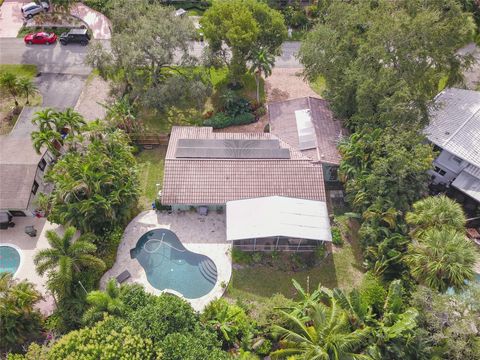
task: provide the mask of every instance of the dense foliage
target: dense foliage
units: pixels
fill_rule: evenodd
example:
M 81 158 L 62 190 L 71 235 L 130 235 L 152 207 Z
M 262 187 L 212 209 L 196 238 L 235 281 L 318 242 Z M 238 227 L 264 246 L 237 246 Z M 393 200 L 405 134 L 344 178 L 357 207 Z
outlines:
M 131 209 L 136 205 L 138 197 L 138 181 L 135 161 L 126 136 L 121 130 L 111 132 L 104 132 L 92 135 L 88 141 L 78 145 L 76 150 L 69 151 L 46 173 L 45 180 L 54 184 L 54 189 L 51 194 L 47 195 L 49 212 L 48 219 L 53 222 L 61 224 L 71 224 L 77 227 L 81 232 L 92 232 L 101 237 L 119 225 L 125 224 L 131 215 Z
M 39 302 L 42 298 L 39 292 L 35 289 L 34 285 L 26 281 L 15 281 L 10 273 L 0 273 L 0 334 L 1 338 L 0 345 L 0 354 L 9 351 L 18 351 L 24 345 L 39 338 L 42 327 L 42 317 L 39 311 L 35 308 L 35 304 Z
M 205 13 L 201 20 L 203 34 L 209 43 L 210 51 L 220 57 L 228 64 L 232 82 L 236 83 L 247 70 L 247 60 L 251 59 L 254 51 L 261 49 L 270 54 L 277 54 L 286 36 L 286 29 L 282 15 L 264 3 L 256 0 L 217 0 Z M 224 48 L 224 44 L 228 46 L 231 52 L 231 57 L 227 56 Z
M 328 8 L 324 21 L 319 23 L 307 36 L 301 48 L 300 58 L 305 66 L 305 74 L 313 81 L 319 74 L 325 78 L 327 89 L 325 95 L 331 102 L 332 107 L 339 116 L 346 119 L 351 128 L 405 124 L 426 124 L 428 106 L 438 91 L 440 82 L 450 86 L 462 80 L 462 69 L 470 62 L 470 57 L 456 54 L 456 50 L 472 38 L 474 28 L 472 19 L 464 13 L 456 0 L 407 0 L 395 1 L 381 0 L 376 1 L 333 1 Z

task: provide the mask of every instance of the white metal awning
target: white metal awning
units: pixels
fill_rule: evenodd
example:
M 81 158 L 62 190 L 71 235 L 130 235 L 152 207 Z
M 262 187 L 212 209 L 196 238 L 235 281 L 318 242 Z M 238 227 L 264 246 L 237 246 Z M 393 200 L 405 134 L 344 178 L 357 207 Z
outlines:
M 466 194 L 480 203 L 480 179 L 472 175 L 469 170 L 466 169 L 460 173 L 453 182 L 452 185 L 453 186 Z
M 323 241 L 332 241 L 331 234 L 330 223 L 326 203 L 321 201 L 316 201 L 285 197 L 277 196 L 267 197 L 230 201 L 226 203 L 227 235 L 227 240 L 230 241 L 259 238 L 274 237 L 278 236 Z

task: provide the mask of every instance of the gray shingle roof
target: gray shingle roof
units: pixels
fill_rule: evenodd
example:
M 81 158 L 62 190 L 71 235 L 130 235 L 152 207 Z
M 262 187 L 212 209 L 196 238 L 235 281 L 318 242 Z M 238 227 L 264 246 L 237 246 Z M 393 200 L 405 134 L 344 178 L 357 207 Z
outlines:
M 430 123 L 425 129 L 425 133 L 430 141 L 438 146 L 480 168 L 480 92 L 469 90 L 451 88 L 443 91 L 436 97 L 435 104 L 430 113 L 431 118 Z
M 311 163 L 309 159 L 280 140 L 281 147 L 290 149 L 290 159 L 182 159 L 174 157 L 178 139 L 276 139 L 274 135 L 261 133 L 214 133 L 210 127 L 173 127 L 171 134 L 166 158 L 162 192 L 162 203 L 172 205 L 176 204 L 199 205 L 224 204 L 228 201 L 277 195 L 312 200 L 325 201 L 325 193 L 322 168 Z
M 301 152 L 312 160 L 333 164 L 339 164 L 341 159 L 337 146 L 338 142 L 346 132 L 342 129 L 341 122 L 335 119 L 328 105 L 328 102 L 322 99 L 310 97 L 292 99 L 268 104 L 268 109 L 271 133 L 277 136 L 295 148 L 299 148 L 299 142 L 295 112 L 296 110 L 310 109 L 316 137 L 316 149 L 301 150 Z

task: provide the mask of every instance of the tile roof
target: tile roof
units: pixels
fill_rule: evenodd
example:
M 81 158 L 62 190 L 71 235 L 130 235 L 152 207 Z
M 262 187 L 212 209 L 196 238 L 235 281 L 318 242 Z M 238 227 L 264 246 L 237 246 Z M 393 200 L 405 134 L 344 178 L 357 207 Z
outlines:
M 316 149 L 311 149 L 300 151 L 312 160 L 325 163 L 336 164 L 340 163 L 341 157 L 337 147 L 338 142 L 342 136 L 346 135 L 346 131 L 342 129 L 341 122 L 335 119 L 326 101 L 318 98 L 308 97 L 293 99 L 269 104 L 268 109 L 271 133 L 277 136 L 295 148 L 299 148 L 299 142 L 295 112 L 296 110 L 310 109 L 316 136 Z
M 174 158 L 178 139 L 276 139 L 274 135 L 262 133 L 214 133 L 210 127 L 174 127 L 172 130 L 166 157 L 162 193 L 162 203 L 172 205 L 176 204 L 199 205 L 225 204 L 227 201 L 243 199 L 278 195 L 312 200 L 325 201 L 325 193 L 322 168 L 311 163 L 310 159 L 280 140 L 281 147 L 290 149 L 290 159 L 186 159 Z
M 27 209 L 32 189 L 33 182 L 38 164 L 0 164 L 0 172 L 1 176 L 0 183 L 0 208 L 12 210 L 22 210 Z
M 440 147 L 476 166 L 480 168 L 480 92 L 476 91 L 450 88 L 441 92 L 435 99 L 435 105 L 430 112 L 431 121 L 424 131 L 429 140 Z

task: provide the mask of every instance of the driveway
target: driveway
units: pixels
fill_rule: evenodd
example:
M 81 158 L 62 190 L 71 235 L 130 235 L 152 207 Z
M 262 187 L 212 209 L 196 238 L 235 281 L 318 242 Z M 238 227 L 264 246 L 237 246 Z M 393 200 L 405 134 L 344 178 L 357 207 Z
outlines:
M 53 107 L 61 110 L 70 107 L 75 107 L 87 77 L 83 75 L 57 74 L 53 73 L 43 73 L 38 79 L 37 85 L 43 97 L 43 107 Z
M 71 15 L 75 16 L 85 22 L 91 30 L 94 39 L 101 39 L 105 40 L 111 38 L 111 24 L 109 19 L 104 15 L 96 11 L 81 3 L 77 3 L 72 6 L 70 11 Z
M 0 38 L 12 38 L 16 37 L 20 29 L 23 25 L 24 20 L 21 11 L 21 6 L 28 2 L 27 0 L 5 0 L 0 8 Z

